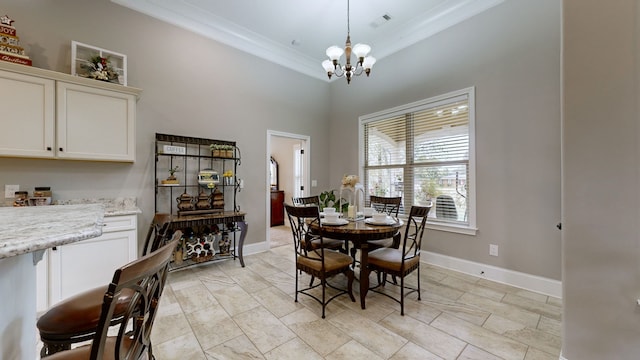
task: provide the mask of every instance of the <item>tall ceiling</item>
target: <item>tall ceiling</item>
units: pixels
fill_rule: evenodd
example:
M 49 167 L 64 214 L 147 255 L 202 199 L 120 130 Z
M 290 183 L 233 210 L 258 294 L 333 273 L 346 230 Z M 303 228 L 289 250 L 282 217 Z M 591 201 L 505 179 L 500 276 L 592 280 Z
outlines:
M 328 80 L 320 63 L 327 58 L 324 50 L 333 44 L 344 48 L 347 34 L 347 0 L 110 0 L 113 2 L 186 29 L 299 72 L 319 79 Z M 371 55 L 378 60 L 378 67 L 383 58 L 505 1 L 501 0 L 350 0 L 350 30 L 352 43 L 366 43 L 372 47 Z

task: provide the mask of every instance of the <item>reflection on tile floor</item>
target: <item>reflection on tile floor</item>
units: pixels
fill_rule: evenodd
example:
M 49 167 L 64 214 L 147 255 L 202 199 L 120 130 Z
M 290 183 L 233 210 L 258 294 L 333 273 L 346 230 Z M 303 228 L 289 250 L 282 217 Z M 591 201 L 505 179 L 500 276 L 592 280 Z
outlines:
M 408 296 L 405 302 L 405 316 L 400 316 L 399 304 L 379 294 L 367 294 L 367 310 L 361 310 L 358 302 L 352 303 L 347 296 L 340 296 L 326 307 L 326 319 L 322 319 L 320 304 L 301 294 L 298 303 L 294 302 L 294 255 L 290 246 L 283 245 L 266 252 L 245 257 L 246 268 L 242 268 L 237 260 L 210 264 L 170 273 L 152 335 L 156 360 L 231 359 L 454 359 L 557 360 L 560 352 L 561 303 L 558 299 L 425 264 L 421 265 L 422 301 L 417 301 L 415 293 Z M 340 284 L 346 282 L 342 274 L 332 280 Z M 308 283 L 310 277 L 301 274 L 301 284 Z M 415 272 L 407 281 L 416 283 Z M 354 283 L 354 294 L 358 299 L 357 283 Z

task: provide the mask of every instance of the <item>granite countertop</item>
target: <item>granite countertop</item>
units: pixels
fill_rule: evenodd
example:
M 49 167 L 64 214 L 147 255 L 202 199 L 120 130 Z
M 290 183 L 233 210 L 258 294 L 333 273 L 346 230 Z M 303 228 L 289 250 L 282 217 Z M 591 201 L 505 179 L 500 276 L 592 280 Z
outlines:
M 102 234 L 103 218 L 105 211 L 105 204 L 83 204 L 58 206 L 60 205 L 24 207 L 8 207 L 0 208 L 0 255 L 0 259 L 45 249 L 99 236 Z
M 141 210 L 137 207 L 135 198 L 96 198 L 94 199 L 88 198 L 83 199 L 63 200 L 58 200 L 53 204 L 62 205 L 96 204 L 103 204 L 105 208 L 105 212 L 104 216 L 108 217 L 111 216 L 132 215 L 141 213 Z

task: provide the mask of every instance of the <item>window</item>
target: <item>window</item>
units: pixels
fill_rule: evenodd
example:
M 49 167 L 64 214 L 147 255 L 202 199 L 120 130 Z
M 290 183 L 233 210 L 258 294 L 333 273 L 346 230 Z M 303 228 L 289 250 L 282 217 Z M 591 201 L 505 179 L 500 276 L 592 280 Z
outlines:
M 434 204 L 428 219 L 430 227 L 467 233 L 475 233 L 475 201 L 474 122 L 474 89 L 473 87 L 360 117 L 361 176 L 367 196 L 403 196 L 402 213 L 407 214 L 412 205 Z

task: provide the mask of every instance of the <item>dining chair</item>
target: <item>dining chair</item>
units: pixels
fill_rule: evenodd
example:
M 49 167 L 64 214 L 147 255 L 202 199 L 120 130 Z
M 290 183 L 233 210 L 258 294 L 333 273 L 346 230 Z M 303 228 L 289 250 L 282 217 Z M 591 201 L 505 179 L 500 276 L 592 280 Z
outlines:
M 104 295 L 108 286 L 100 286 L 89 290 L 85 291 L 60 302 L 49 309 L 37 320 L 37 326 L 43 346 L 41 350 L 41 357 L 45 357 L 60 351 L 70 349 L 71 345 L 92 339 L 96 331 Z M 143 249 L 143 256 L 152 253 L 166 243 L 168 239 L 167 235 L 171 224 L 171 215 L 159 213 L 154 215 L 146 236 Z M 114 326 L 122 318 L 134 292 L 125 290 L 117 300 L 117 304 L 113 318 Z
M 152 328 L 157 312 L 159 303 L 166 281 L 169 262 L 181 235 L 181 231 L 176 231 L 171 241 L 155 251 L 123 266 L 115 270 L 112 281 L 103 295 L 103 299 L 96 329 L 90 344 L 59 352 L 48 357 L 49 360 L 76 360 L 83 359 L 92 360 L 112 359 L 123 360 L 136 360 L 141 358 L 154 359 L 150 337 Z M 124 292 L 131 293 L 130 301 L 120 319 L 115 320 L 116 308 L 120 306 L 118 300 Z M 113 326 L 114 319 L 118 325 Z M 108 333 L 117 335 L 109 337 Z
M 347 250 L 348 243 L 343 240 L 335 239 L 324 238 L 323 245 L 326 248 L 339 250 L 344 253 L 348 253 L 348 248 Z M 319 205 L 320 203 L 319 198 L 316 194 L 316 196 L 302 197 L 292 197 L 293 202 L 294 206 L 304 206 Z M 315 242 L 314 247 L 319 245 L 317 241 L 313 241 Z
M 309 223 L 314 222 L 321 224 L 318 207 L 297 207 L 285 203 L 285 207 L 292 230 L 296 258 L 295 299 L 297 303 L 299 293 L 305 294 L 319 302 L 322 306 L 322 318 L 325 318 L 325 309 L 327 304 L 340 295 L 348 294 L 352 302 L 356 302 L 351 289 L 354 278 L 354 273 L 351 267 L 352 258 L 346 254 L 326 248 L 323 237 L 310 231 Z M 313 278 L 317 278 L 321 281 L 315 285 L 311 281 L 310 286 L 299 290 L 299 275 L 301 271 L 307 273 Z M 327 280 L 332 277 L 342 273 L 347 276 L 347 289 L 342 289 L 330 284 Z M 321 299 L 313 294 L 311 290 L 319 286 L 323 289 Z M 336 294 L 327 299 L 326 291 L 327 287 L 337 290 Z
M 319 205 L 320 203 L 319 197 L 316 195 L 317 196 L 301 197 L 292 197 L 292 199 L 294 206 L 302 206 L 315 205 Z
M 385 197 L 370 195 L 370 206 L 374 208 L 378 212 L 385 213 L 390 216 L 397 218 L 399 214 L 400 206 L 401 208 L 402 197 Z M 401 240 L 401 235 L 399 231 L 393 238 L 371 241 L 369 243 L 369 249 L 375 249 L 383 247 L 389 247 L 398 248 Z
M 376 212 L 385 213 L 390 216 L 397 218 L 403 197 L 384 197 L 372 195 L 370 197 L 370 206 L 374 208 Z M 401 240 L 401 234 L 399 230 L 392 238 L 368 241 L 368 251 L 386 247 L 398 248 Z M 358 261 L 356 257 L 357 249 L 351 248 L 351 254 L 353 261 L 354 267 L 357 266 Z M 395 276 L 394 281 L 395 283 Z
M 412 206 L 409 214 L 401 247 L 397 249 L 393 248 L 381 248 L 368 252 L 368 271 L 378 271 L 378 284 L 368 289 L 386 296 L 401 304 L 401 315 L 404 315 L 404 297 L 413 292 L 418 292 L 418 300 L 421 300 L 420 291 L 420 258 L 421 244 L 427 218 L 431 206 Z M 386 275 L 400 277 L 400 284 L 391 284 L 400 288 L 400 295 L 399 299 L 380 289 L 386 285 Z M 414 271 L 417 271 L 417 287 L 409 286 L 405 284 L 405 277 Z M 409 290 L 406 294 L 404 290 Z

